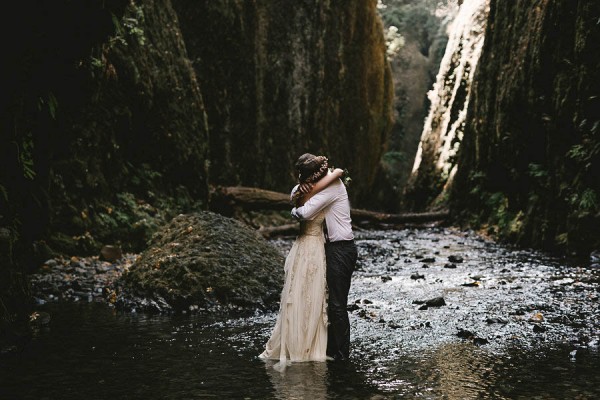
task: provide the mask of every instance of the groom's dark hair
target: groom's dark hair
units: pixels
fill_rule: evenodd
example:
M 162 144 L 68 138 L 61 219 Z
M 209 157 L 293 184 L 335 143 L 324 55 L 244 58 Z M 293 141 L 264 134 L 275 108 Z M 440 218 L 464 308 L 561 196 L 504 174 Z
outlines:
M 297 170 L 299 175 L 298 177 L 300 182 L 314 182 L 320 179 L 327 171 L 327 158 L 323 156 L 317 156 L 310 153 L 304 153 L 296 160 L 295 166 Z

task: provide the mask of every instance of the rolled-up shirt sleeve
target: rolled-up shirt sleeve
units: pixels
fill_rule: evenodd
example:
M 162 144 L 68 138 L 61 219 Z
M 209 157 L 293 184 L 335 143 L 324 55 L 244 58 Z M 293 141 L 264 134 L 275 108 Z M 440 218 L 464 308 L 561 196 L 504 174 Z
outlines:
M 308 220 L 313 219 L 318 213 L 329 205 L 335 200 L 336 196 L 336 192 L 329 186 L 309 199 L 303 206 L 292 209 L 292 215 L 296 217 L 301 219 Z

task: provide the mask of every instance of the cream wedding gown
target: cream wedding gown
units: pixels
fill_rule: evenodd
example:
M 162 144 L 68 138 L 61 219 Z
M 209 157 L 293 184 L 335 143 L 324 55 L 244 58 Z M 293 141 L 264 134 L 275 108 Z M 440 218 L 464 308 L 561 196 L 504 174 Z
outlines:
M 323 229 L 324 212 L 320 212 L 313 220 L 301 222 L 300 233 L 289 252 L 286 259 L 284 268 L 285 280 L 282 292 L 279 312 L 275 326 L 260 358 L 280 360 L 279 367 L 285 367 L 286 363 L 302 361 L 326 361 L 327 336 L 326 261 L 325 257 Z

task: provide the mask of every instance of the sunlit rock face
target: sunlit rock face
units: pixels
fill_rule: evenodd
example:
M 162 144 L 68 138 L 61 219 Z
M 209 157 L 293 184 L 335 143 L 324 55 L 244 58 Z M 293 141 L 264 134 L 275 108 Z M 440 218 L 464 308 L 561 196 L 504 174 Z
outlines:
M 432 105 L 425 121 L 411 176 L 405 194 L 404 202 L 408 208 L 423 209 L 436 206 L 443 198 L 447 188 L 456 170 L 456 155 L 463 135 L 473 75 L 478 62 L 483 44 L 486 20 L 489 9 L 489 0 L 468 0 L 462 3 L 450 30 L 448 44 L 433 89 L 427 94 Z
M 417 147 L 420 141 L 425 117 L 429 111 L 430 103 L 426 95 L 433 85 L 445 52 L 451 23 L 456 16 L 459 7 L 457 0 L 445 0 L 436 2 L 419 0 L 380 0 L 378 8 L 384 22 L 387 53 L 390 61 L 394 85 L 394 123 L 390 133 L 388 148 L 382 159 L 382 168 L 372 192 L 382 210 L 388 212 L 396 212 L 400 210 L 403 190 L 411 174 Z
M 376 9 L 376 1 L 326 2 L 313 0 L 285 1 L 220 1 L 192 2 L 175 0 L 174 5 L 178 13 L 188 52 L 196 70 L 206 105 L 210 131 L 211 182 L 215 184 L 253 186 L 288 192 L 295 182 L 293 166 L 298 156 L 305 152 L 328 155 L 334 165 L 348 168 L 353 179 L 353 186 L 350 194 L 356 205 L 368 204 L 370 187 L 375 177 L 391 125 L 392 87 L 389 65 L 386 59 L 382 24 Z
M 600 55 L 596 47 L 600 40 L 600 4 L 597 0 L 522 2 L 492 0 L 485 43 L 474 79 L 466 125 L 451 197 L 456 214 L 462 209 L 470 221 L 490 224 L 492 230 L 521 244 L 550 248 L 563 247 L 584 252 L 600 247 L 600 114 L 600 78 Z

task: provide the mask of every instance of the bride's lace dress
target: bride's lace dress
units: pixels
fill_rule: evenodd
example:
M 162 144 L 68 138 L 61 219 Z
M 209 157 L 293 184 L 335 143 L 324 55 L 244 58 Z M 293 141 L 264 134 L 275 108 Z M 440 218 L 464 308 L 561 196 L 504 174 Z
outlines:
M 300 233 L 289 252 L 285 262 L 285 281 L 281 296 L 279 314 L 270 338 L 266 344 L 264 352 L 259 357 L 269 359 L 277 359 L 285 365 L 285 361 L 325 361 L 326 357 L 327 335 L 326 263 L 324 247 L 323 227 L 324 213 L 320 212 L 313 220 L 301 222 Z

